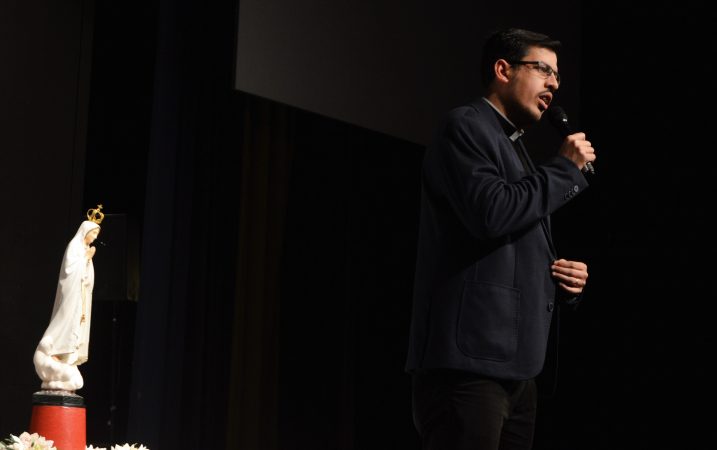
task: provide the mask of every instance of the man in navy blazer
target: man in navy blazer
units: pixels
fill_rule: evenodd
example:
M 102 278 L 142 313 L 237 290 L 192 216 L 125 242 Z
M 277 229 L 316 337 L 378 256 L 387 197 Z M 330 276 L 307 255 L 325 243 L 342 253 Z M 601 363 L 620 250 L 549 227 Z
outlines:
M 581 193 L 589 185 L 582 172 L 596 155 L 584 132 L 567 135 L 554 157 L 534 165 L 520 139 L 524 129 L 538 122 L 549 106 L 560 83 L 556 56 L 561 43 L 539 33 L 518 29 L 507 29 L 491 35 L 484 46 L 481 69 L 486 92 L 483 98 L 449 112 L 425 154 L 422 172 L 422 196 L 412 319 L 406 370 L 413 375 L 413 419 L 425 450 L 484 449 L 496 450 L 530 449 L 532 445 L 537 401 L 535 378 L 543 369 L 552 316 L 558 302 L 577 303 L 589 275 L 585 263 L 559 259 L 551 239 L 549 215 Z

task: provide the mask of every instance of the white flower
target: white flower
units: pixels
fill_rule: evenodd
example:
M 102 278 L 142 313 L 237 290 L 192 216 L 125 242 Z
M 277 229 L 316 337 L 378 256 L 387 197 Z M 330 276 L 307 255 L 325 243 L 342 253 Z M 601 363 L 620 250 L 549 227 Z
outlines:
M 10 435 L 10 437 L 4 440 L 0 440 L 0 450 L 59 450 L 54 446 L 54 442 L 45 438 L 37 433 L 30 434 L 24 431 L 20 436 Z M 117 445 L 111 446 L 111 450 L 150 450 L 143 445 L 124 443 L 124 445 Z M 104 447 L 96 447 L 90 445 L 85 447 L 85 450 L 108 450 Z
M 36 433 L 30 434 L 24 431 L 20 436 L 10 435 L 11 439 L 3 446 L 9 450 L 58 450 L 54 447 L 54 443 L 52 440 L 48 440 Z

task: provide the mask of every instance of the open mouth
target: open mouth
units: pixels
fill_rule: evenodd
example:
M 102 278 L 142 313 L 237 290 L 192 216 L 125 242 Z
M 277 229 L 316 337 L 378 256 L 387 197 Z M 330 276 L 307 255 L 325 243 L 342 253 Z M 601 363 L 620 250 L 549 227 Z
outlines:
M 539 103 L 539 107 L 541 111 L 545 111 L 549 106 L 551 102 L 553 96 L 547 93 L 539 96 L 539 98 L 541 101 L 541 103 Z

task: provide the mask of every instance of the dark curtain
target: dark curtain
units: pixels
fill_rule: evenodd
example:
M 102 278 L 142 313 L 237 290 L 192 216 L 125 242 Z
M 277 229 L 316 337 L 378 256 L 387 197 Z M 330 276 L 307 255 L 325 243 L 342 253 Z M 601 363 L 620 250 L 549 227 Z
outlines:
M 284 239 L 284 228 L 293 140 L 295 109 L 243 94 L 243 138 L 240 150 L 242 155 L 241 188 L 239 198 L 240 216 L 238 232 L 235 308 L 233 322 L 234 326 L 231 353 L 231 370 L 228 416 L 227 449 L 243 448 L 268 450 L 277 448 L 277 386 L 279 354 L 279 298 L 281 287 L 279 278 Z
M 308 112 L 233 91 L 234 41 L 237 3 L 229 0 L 200 5 L 197 0 L 164 1 L 158 5 L 157 52 L 142 243 L 140 294 L 136 314 L 135 341 L 127 441 L 155 448 L 299 449 L 414 448 L 416 443 L 411 421 L 408 378 L 403 371 L 412 289 L 419 192 L 420 146 Z
M 153 109 L 148 161 L 141 266 L 141 284 L 137 310 L 134 355 L 127 440 L 144 444 L 150 448 L 224 448 L 226 419 L 237 242 L 240 181 L 238 174 L 241 164 L 236 119 L 241 106 L 233 92 L 233 58 L 237 2 L 230 0 L 213 2 L 209 5 L 192 0 L 159 2 Z
M 242 107 L 241 178 L 232 343 L 227 422 L 227 449 L 288 449 L 415 448 L 417 443 L 411 421 L 409 379 L 403 371 L 409 319 L 417 227 L 419 169 L 423 151 L 419 146 L 395 138 L 245 94 L 237 94 Z
M 418 444 L 411 420 L 409 378 L 403 371 L 408 337 L 418 224 L 419 178 L 423 148 L 415 144 L 318 115 L 302 112 L 295 116 L 293 152 L 282 261 L 279 329 L 278 436 L 280 449 L 416 449 Z

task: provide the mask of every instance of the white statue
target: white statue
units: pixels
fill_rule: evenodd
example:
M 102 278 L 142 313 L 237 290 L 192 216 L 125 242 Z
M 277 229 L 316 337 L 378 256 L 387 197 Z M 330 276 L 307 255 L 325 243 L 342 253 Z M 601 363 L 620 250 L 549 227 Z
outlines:
M 36 372 L 42 381 L 42 390 L 74 391 L 83 387 L 83 379 L 77 367 L 87 361 L 90 332 L 90 325 L 92 301 L 92 292 L 94 284 L 94 270 L 92 259 L 95 253 L 95 247 L 91 245 L 99 234 L 101 221 L 105 215 L 100 212 L 102 205 L 97 208 L 89 210 L 87 215 L 88 219 L 82 222 L 74 236 L 67 246 L 62 260 L 51 319 L 49 324 L 38 345 L 33 358 Z

